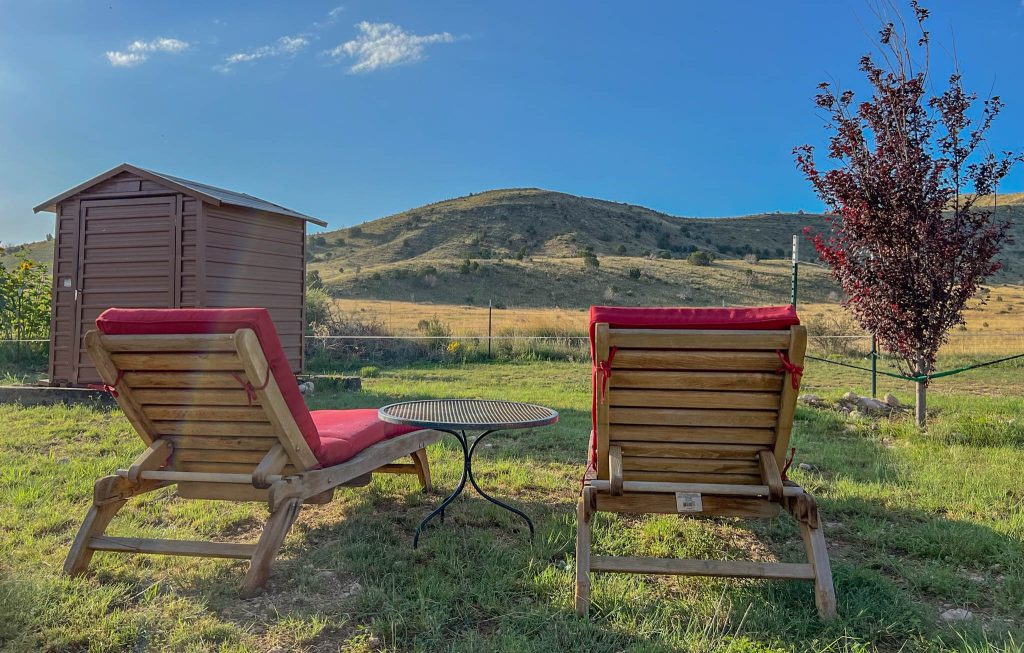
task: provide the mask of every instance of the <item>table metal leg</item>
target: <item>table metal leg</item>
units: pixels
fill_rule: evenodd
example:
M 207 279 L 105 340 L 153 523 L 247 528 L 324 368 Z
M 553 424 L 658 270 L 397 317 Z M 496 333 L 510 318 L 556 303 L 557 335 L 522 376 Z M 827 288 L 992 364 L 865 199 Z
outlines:
M 526 521 L 529 527 L 531 539 L 534 537 L 534 525 L 531 519 L 522 511 L 491 496 L 481 489 L 474 477 L 472 470 L 472 456 L 478 444 L 488 435 L 495 431 L 485 431 L 478 436 L 469 449 L 466 466 L 471 484 L 481 496 L 490 502 L 518 515 Z
M 448 497 L 420 523 L 415 532 L 413 543 L 414 548 L 418 548 L 418 541 L 422 531 L 435 517 L 440 516 L 441 522 L 444 522 L 445 509 L 463 492 L 468 478 L 473 487 L 484 499 L 513 513 L 525 520 L 529 528 L 531 539 L 534 535 L 534 525 L 532 521 L 524 512 L 493 497 L 480 488 L 473 474 L 472 467 L 472 456 L 479 442 L 495 431 L 486 431 L 480 434 L 470 447 L 466 433 L 442 429 L 436 429 L 452 435 L 458 440 L 462 448 L 464 460 L 462 475 L 458 485 Z
M 459 441 L 464 455 L 464 462 L 462 475 L 459 483 L 453 492 L 443 501 L 439 507 L 434 510 L 418 525 L 414 536 L 413 547 L 417 548 L 420 535 L 422 531 L 433 518 L 440 515 L 443 524 L 445 508 L 463 491 L 466 484 L 467 476 L 469 469 L 469 461 L 470 457 L 465 433 L 436 429 L 453 435 Z

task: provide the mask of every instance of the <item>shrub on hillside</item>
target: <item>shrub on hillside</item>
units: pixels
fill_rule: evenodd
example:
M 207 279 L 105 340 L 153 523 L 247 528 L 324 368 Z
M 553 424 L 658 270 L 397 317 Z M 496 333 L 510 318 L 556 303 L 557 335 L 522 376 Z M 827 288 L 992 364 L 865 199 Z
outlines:
M 701 251 L 697 251 L 688 255 L 687 259 L 686 259 L 689 264 L 699 266 L 709 266 L 712 262 L 712 258 L 707 252 Z
M 630 279 L 639 280 L 641 277 L 642 272 L 640 268 L 636 267 L 633 267 L 628 270 L 627 274 Z

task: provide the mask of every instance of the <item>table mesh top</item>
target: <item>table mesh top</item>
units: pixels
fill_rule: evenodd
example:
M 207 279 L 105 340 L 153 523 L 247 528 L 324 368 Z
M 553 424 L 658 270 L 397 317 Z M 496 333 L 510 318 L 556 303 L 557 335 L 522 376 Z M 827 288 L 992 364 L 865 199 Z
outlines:
M 552 409 L 537 405 L 497 400 L 445 399 L 406 402 L 385 406 L 379 410 L 379 417 L 385 422 L 442 428 L 525 428 L 550 424 L 557 421 L 558 413 Z

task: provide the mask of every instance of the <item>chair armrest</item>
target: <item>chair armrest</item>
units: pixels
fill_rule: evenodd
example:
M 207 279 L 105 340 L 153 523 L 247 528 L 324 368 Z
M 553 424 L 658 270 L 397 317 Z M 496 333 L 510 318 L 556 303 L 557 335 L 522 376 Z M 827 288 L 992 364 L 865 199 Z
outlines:
M 612 495 L 622 495 L 623 472 L 622 459 L 622 449 L 618 445 L 609 447 L 609 457 L 610 489 Z
M 758 452 L 760 468 L 762 480 L 769 490 L 769 499 L 773 502 L 779 503 L 783 500 L 784 486 L 780 471 L 774 455 L 771 451 L 763 450 Z
M 289 457 L 282 444 L 278 442 L 265 455 L 252 474 L 252 483 L 254 487 L 264 489 L 269 488 L 272 484 L 270 477 L 278 474 L 282 471 L 289 461 Z

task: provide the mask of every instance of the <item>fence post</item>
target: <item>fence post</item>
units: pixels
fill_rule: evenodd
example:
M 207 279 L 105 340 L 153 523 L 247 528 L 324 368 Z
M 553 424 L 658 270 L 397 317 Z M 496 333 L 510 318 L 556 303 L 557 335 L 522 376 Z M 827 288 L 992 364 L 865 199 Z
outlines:
M 792 257 L 791 280 L 791 305 L 795 308 L 797 304 L 798 288 L 798 268 L 799 246 L 799 239 L 798 235 L 793 235 L 792 240 Z
M 877 398 L 877 342 L 875 334 L 872 334 L 871 339 L 871 351 L 870 355 L 871 361 L 871 398 Z
M 487 351 L 488 359 L 491 359 L 492 328 L 492 300 L 489 300 L 488 305 L 488 330 Z

